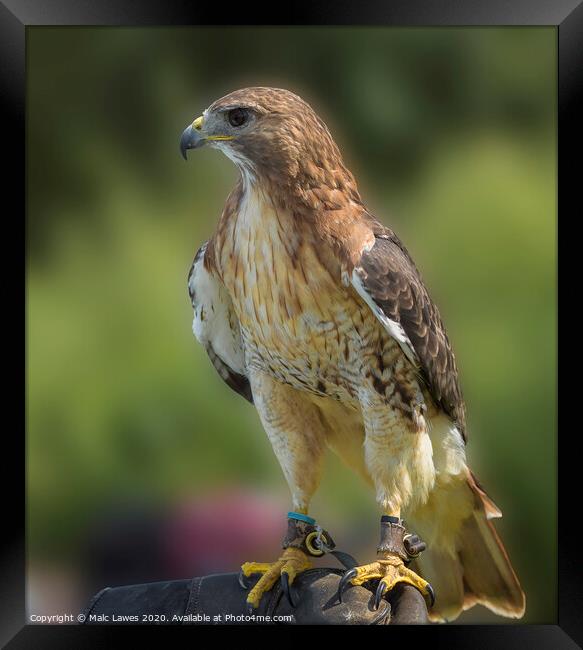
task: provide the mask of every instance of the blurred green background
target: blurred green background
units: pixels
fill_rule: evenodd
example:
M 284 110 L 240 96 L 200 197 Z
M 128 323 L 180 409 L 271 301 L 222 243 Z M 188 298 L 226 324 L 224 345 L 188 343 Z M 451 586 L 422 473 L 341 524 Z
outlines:
M 216 98 L 245 85 L 277 85 L 297 92 L 313 104 L 331 128 L 370 208 L 405 240 L 441 310 L 455 348 L 469 410 L 469 462 L 505 516 L 497 523 L 527 594 L 526 623 L 556 623 L 556 435 L 555 416 L 556 184 L 556 33 L 552 28 L 35 28 L 27 28 L 28 158 L 28 407 L 27 462 L 29 608 L 36 611 L 81 608 L 105 578 L 89 577 L 96 520 L 126 503 L 169 511 L 185 499 L 204 499 L 216 489 L 255 490 L 285 507 L 286 484 L 253 408 L 223 385 L 193 337 L 186 278 L 194 252 L 211 233 L 238 172 L 218 151 L 203 150 L 182 161 L 178 148 L 180 132 Z M 373 557 L 379 518 L 372 495 L 333 457 L 312 511 L 326 527 L 348 531 L 338 546 Z M 460 622 L 503 621 L 478 607 L 460 617 Z M 147 565 L 131 578 L 143 582 L 158 574 Z M 127 555 L 141 555 L 146 533 Z

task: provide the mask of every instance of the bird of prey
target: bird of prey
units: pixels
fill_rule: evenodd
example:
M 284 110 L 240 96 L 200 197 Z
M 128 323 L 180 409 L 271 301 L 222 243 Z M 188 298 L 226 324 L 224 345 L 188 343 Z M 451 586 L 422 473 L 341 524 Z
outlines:
M 375 605 L 399 583 L 412 584 L 428 598 L 432 620 L 453 620 L 463 611 L 478 603 L 503 616 L 518 618 L 525 612 L 525 596 L 492 520 L 502 514 L 477 481 L 466 461 L 466 413 L 453 350 L 439 313 L 409 253 L 395 233 L 370 213 L 326 125 L 303 99 L 287 90 L 264 87 L 239 89 L 215 101 L 183 131 L 180 142 L 181 153 L 207 145 L 220 150 L 235 163 L 240 173 L 212 236 L 196 253 L 187 281 L 194 312 L 193 332 L 224 381 L 255 406 L 290 488 L 293 510 L 288 513 L 288 531 L 280 557 L 271 563 L 247 562 L 242 567 L 242 575 L 262 574 L 246 598 L 250 607 L 257 607 L 263 594 L 280 579 L 288 595 L 295 576 L 311 566 L 311 557 L 322 553 L 328 539 L 308 512 L 311 499 L 319 484 L 324 453 L 328 447 L 372 486 L 381 514 L 381 539 L 374 562 L 349 569 L 340 581 L 339 596 L 351 585 L 376 584 Z

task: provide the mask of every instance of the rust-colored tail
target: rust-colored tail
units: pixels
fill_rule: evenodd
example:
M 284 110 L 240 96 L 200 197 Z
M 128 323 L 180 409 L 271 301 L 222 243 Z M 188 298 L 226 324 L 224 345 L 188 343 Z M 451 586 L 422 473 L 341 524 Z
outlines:
M 436 602 L 430 613 L 432 620 L 450 621 L 458 617 L 461 611 L 480 603 L 502 617 L 521 618 L 525 610 L 525 596 L 503 544 L 498 535 L 491 520 L 502 515 L 499 510 L 479 485 L 472 473 L 468 470 L 467 478 L 449 485 L 443 489 L 437 487 L 431 497 L 429 505 L 410 519 L 411 527 L 423 537 L 426 530 L 433 539 L 427 538 L 428 548 L 416 561 L 416 567 L 421 575 L 431 582 L 436 592 Z M 434 523 L 429 521 L 432 513 L 446 521 L 448 530 L 441 529 L 437 535 Z M 463 501 L 468 507 L 459 508 Z

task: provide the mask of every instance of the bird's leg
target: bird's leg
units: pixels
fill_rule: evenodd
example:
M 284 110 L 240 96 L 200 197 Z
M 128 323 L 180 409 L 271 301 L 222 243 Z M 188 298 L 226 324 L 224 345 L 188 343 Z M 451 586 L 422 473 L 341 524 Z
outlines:
M 361 585 L 369 581 L 378 580 L 374 603 L 376 609 L 384 595 L 389 592 L 399 583 L 409 584 L 417 589 L 428 598 L 431 606 L 435 598 L 433 589 L 429 583 L 407 567 L 410 561 L 426 548 L 425 543 L 420 540 L 418 536 L 411 534 L 407 534 L 403 523 L 398 514 L 381 516 L 381 529 L 380 542 L 377 548 L 377 560 L 372 563 L 354 568 L 346 572 L 340 582 L 338 596 L 341 602 L 343 592 L 350 583 L 354 585 Z
M 302 392 L 276 380 L 267 373 L 250 368 L 249 377 L 256 408 L 290 488 L 292 497 L 293 511 L 288 514 L 288 532 L 282 543 L 283 553 L 274 563 L 244 563 L 241 570 L 241 583 L 245 583 L 245 578 L 253 574 L 262 574 L 248 594 L 247 601 L 250 607 L 258 607 L 262 596 L 280 579 L 283 590 L 292 598 L 290 587 L 297 575 L 311 566 L 311 558 L 324 553 L 311 544 L 325 534 L 307 514 L 310 501 L 319 484 L 322 469 L 327 431 L 323 423 L 321 412 Z
M 405 544 L 406 531 L 401 518 L 401 510 L 426 502 L 435 480 L 432 444 L 419 400 L 422 393 L 415 390 L 416 380 L 401 358 L 394 363 L 392 376 L 379 384 L 364 382 L 360 396 L 365 432 L 364 448 L 366 468 L 375 488 L 377 502 L 382 509 L 380 541 L 375 562 L 349 570 L 339 582 L 339 599 L 348 584 L 361 585 L 370 581 L 378 581 L 374 602 L 377 607 L 385 593 L 401 583 L 409 584 L 417 589 L 433 603 L 433 590 L 429 584 L 405 565 L 411 558 L 407 550 L 409 543 L 416 540 L 409 539 Z M 394 406 L 386 396 L 393 392 L 406 401 L 403 408 Z
M 260 578 L 250 591 L 247 598 L 248 607 L 252 609 L 258 607 L 264 593 L 270 590 L 279 578 L 283 590 L 292 606 L 296 605 L 295 600 L 292 595 L 291 586 L 298 574 L 312 567 L 311 558 L 323 555 L 322 541 L 327 547 L 333 547 L 334 543 L 328 533 L 317 526 L 315 520 L 303 512 L 288 512 L 288 530 L 282 544 L 283 552 L 279 559 L 272 563 L 245 562 L 241 567 L 240 580 L 241 587 L 247 588 L 244 578 L 256 574 L 261 574 Z

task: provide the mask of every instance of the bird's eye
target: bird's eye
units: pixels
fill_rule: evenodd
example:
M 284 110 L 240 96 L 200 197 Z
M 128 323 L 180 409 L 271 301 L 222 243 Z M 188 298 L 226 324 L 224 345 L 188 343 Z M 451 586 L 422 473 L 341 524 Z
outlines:
M 236 108 L 228 111 L 228 120 L 231 126 L 235 127 L 239 127 L 243 125 L 247 122 L 248 118 L 248 112 L 244 109 L 240 108 Z

